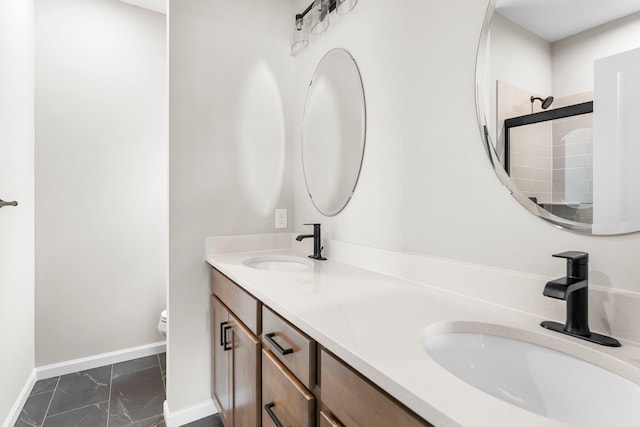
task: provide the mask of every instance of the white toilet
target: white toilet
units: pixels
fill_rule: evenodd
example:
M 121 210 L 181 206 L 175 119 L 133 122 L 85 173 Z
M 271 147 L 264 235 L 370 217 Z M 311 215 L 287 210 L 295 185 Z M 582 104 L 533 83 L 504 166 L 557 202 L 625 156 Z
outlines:
M 167 319 L 167 311 L 166 309 L 161 312 L 160 319 L 158 325 L 158 329 L 159 333 L 165 337 L 166 337 Z

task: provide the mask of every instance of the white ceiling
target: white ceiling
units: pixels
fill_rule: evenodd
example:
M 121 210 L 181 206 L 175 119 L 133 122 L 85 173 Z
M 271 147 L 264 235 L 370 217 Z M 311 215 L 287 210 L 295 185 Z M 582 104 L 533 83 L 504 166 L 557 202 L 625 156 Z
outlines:
M 166 14 L 166 8 L 168 0 L 121 0 L 119 1 L 137 6 L 150 10 L 161 13 Z
M 554 42 L 594 27 L 620 18 L 627 15 L 640 11 L 640 0 L 497 0 L 496 11 L 505 17 L 531 32 L 550 42 Z

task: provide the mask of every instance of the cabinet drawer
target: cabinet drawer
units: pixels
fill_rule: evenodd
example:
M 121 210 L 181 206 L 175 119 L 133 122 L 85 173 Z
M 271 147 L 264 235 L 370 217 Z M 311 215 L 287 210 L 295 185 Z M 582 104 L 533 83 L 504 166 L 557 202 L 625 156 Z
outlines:
M 260 311 L 261 303 L 256 299 L 220 272 L 214 268 L 210 268 L 212 291 L 240 321 L 244 323 L 254 335 L 259 335 L 261 331 Z
M 325 411 L 320 411 L 320 426 L 318 427 L 343 427 L 332 415 Z
M 315 400 L 312 394 L 268 351 L 263 348 L 262 359 L 262 427 L 279 426 L 314 427 Z
M 400 426 L 407 427 L 425 427 L 430 425 L 384 393 L 323 349 L 321 352 L 320 377 L 321 401 L 335 417 L 333 421 L 347 427 L 363 426 L 374 427 Z
M 263 305 L 262 312 L 263 334 L 262 339 L 263 345 L 270 350 L 272 354 L 276 357 L 310 390 L 315 384 L 316 348 L 315 341 L 310 338 L 266 307 Z

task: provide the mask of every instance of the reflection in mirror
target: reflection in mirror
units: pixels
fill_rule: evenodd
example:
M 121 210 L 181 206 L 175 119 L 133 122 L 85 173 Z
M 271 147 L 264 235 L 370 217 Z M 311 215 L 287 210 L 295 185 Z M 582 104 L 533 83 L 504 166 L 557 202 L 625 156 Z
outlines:
M 620 0 L 495 0 L 490 4 L 479 47 L 476 78 L 478 115 L 484 143 L 497 174 L 519 202 L 533 213 L 561 227 L 587 234 L 621 234 L 640 230 L 640 193 L 635 188 L 640 181 L 640 145 L 633 142 L 640 137 L 640 41 L 640 2 Z
M 335 215 L 343 209 L 351 198 L 358 180 L 364 151 L 366 122 L 366 116 L 364 92 L 359 71 L 354 59 L 345 49 L 335 49 L 328 52 L 322 59 L 316 69 L 308 90 L 304 113 L 302 140 L 302 151 L 304 175 L 308 193 L 315 207 L 323 214 L 329 216 Z

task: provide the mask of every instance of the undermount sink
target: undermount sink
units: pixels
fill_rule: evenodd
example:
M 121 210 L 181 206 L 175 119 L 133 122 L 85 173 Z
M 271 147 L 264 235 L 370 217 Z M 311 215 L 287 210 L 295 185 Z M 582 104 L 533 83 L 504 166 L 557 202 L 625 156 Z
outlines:
M 552 419 L 580 427 L 603 426 L 625 426 L 640 425 L 640 386 L 607 370 L 564 353 L 524 341 L 482 333 L 447 332 L 443 333 L 423 334 L 422 347 L 435 361 L 448 371 L 467 383 L 504 401 Z
M 249 259 L 244 261 L 244 265 L 251 268 L 270 271 L 286 271 L 293 272 L 311 269 L 313 265 L 312 261 L 292 256 L 279 256 L 277 257 L 258 257 Z

